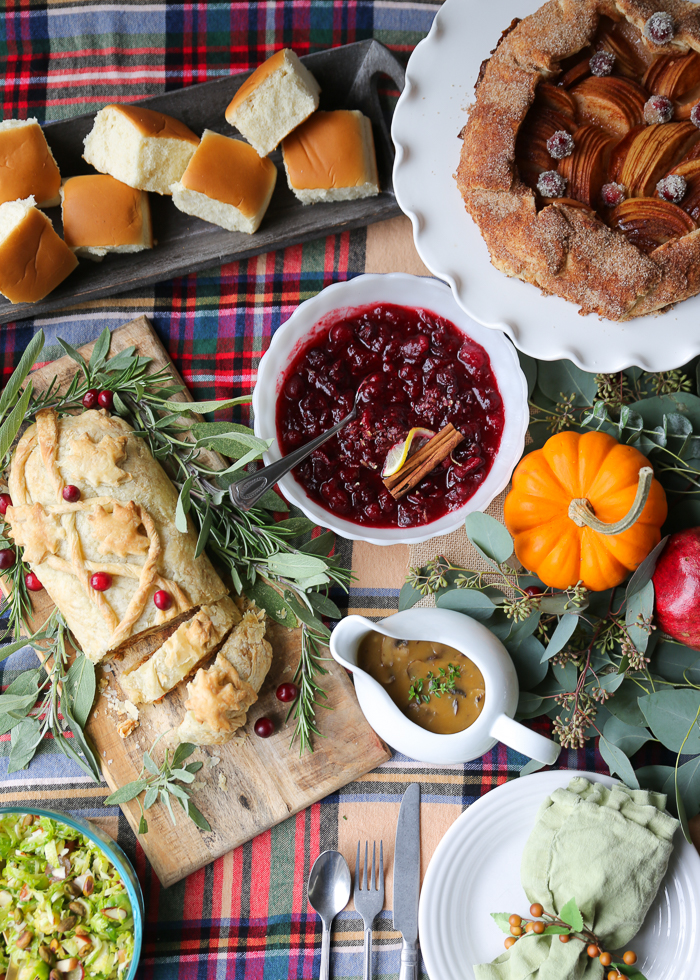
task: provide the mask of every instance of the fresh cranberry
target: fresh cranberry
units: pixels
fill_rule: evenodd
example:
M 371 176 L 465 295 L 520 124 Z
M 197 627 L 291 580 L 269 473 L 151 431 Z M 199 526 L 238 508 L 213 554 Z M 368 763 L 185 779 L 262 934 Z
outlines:
M 99 393 L 97 400 L 100 407 L 109 411 L 111 411 L 113 407 L 113 392 L 108 390 L 104 390 Z
M 278 700 L 284 703 L 289 703 L 295 701 L 298 695 L 298 689 L 295 683 L 290 682 L 286 682 L 279 685 L 276 691 L 276 696 Z
M 524 588 L 523 590 L 529 597 L 534 598 L 542 596 L 544 593 L 544 586 L 538 586 L 532 585 Z
M 664 45 L 673 39 L 675 35 L 675 23 L 672 15 L 665 11 L 659 11 L 652 14 L 645 23 L 643 30 L 644 35 L 655 44 L 660 45 Z
M 558 160 L 564 159 L 572 154 L 575 147 L 574 139 L 572 135 L 565 130 L 561 130 L 556 132 L 547 140 L 546 145 L 548 153 L 553 159 Z
M 98 404 L 98 399 L 99 393 L 97 389 L 89 389 L 85 394 L 81 402 L 86 409 L 94 409 Z
M 102 592 L 108 590 L 112 584 L 112 576 L 106 572 L 95 572 L 90 579 L 90 586 L 96 591 Z
M 15 564 L 16 556 L 14 549 L 10 548 L 6 548 L 0 551 L 0 570 L 6 571 Z
M 644 105 L 643 112 L 646 123 L 650 125 L 659 124 L 664 124 L 670 122 L 673 116 L 674 108 L 673 102 L 666 96 L 662 95 L 652 95 Z
M 345 323 L 339 323 L 330 328 L 329 335 L 330 344 L 332 349 L 348 347 L 353 338 L 353 332 Z
M 34 572 L 28 572 L 25 576 L 25 583 L 28 590 L 33 592 L 37 592 L 43 590 L 43 586 L 38 577 Z
M 173 600 L 171 594 L 164 590 L 159 590 L 154 593 L 153 602 L 158 609 L 164 611 L 168 610 L 172 605 Z
M 79 501 L 81 497 L 81 489 L 74 485 L 66 485 L 63 489 L 62 494 L 64 501 L 71 503 L 75 503 Z
M 268 717 L 261 717 L 254 723 L 254 730 L 255 734 L 262 738 L 269 738 L 274 732 L 274 724 Z
M 480 371 L 486 364 L 488 360 L 488 355 L 484 349 L 473 341 L 468 339 L 463 342 L 458 355 L 458 358 L 463 364 L 474 372 Z
M 678 174 L 670 174 L 659 181 L 656 186 L 659 197 L 666 201 L 676 204 L 680 204 L 687 192 L 687 183 L 684 177 Z
M 548 198 L 559 198 L 564 196 L 567 186 L 568 180 L 555 170 L 549 170 L 541 173 L 537 183 L 537 189 L 542 196 Z
M 0 515 L 4 516 L 8 508 L 12 506 L 12 499 L 8 493 L 0 493 Z
M 591 58 L 589 62 L 589 67 L 593 75 L 599 77 L 609 76 L 613 70 L 616 58 L 614 53 L 603 50 L 599 50 Z

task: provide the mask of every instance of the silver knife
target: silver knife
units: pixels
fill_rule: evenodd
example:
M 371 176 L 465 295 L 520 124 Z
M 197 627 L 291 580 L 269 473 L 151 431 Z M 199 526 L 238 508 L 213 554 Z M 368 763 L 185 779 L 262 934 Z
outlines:
M 419 975 L 418 958 L 418 913 L 420 878 L 420 785 L 414 782 L 405 792 L 400 809 L 397 826 L 394 854 L 393 887 L 393 929 L 401 931 L 403 939 L 399 980 L 418 980 Z

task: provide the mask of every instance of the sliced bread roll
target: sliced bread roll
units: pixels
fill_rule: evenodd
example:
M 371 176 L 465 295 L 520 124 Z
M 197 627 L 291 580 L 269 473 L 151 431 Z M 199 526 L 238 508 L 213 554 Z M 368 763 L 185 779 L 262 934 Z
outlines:
M 374 142 L 370 120 L 357 110 L 338 110 L 329 112 L 317 112 L 283 141 L 284 164 L 289 187 L 303 204 L 333 201 L 345 201 L 373 196 L 379 193 L 379 186 Z
M 64 238 L 66 243 L 77 255 L 100 261 L 108 252 L 133 253 L 152 248 L 153 243 L 150 210 L 147 192 L 129 186 L 109 175 L 97 174 L 68 178 L 61 187 L 61 198 Z
M 49 218 L 34 206 L 34 197 L 0 204 L 0 293 L 13 303 L 36 302 L 42 299 L 60 284 L 78 265 L 77 258 L 55 231 Z
M 0 204 L 28 198 L 32 195 L 40 208 L 58 205 L 61 180 L 59 169 L 41 127 L 35 117 L 24 120 L 8 119 L 0 123 Z
M 83 158 L 102 173 L 110 175 L 132 187 L 165 195 L 170 195 L 170 185 L 181 178 L 199 142 L 199 138 L 186 125 L 170 116 L 143 107 L 127 105 L 108 105 L 96 114 L 92 130 L 85 139 Z
M 225 118 L 230 125 L 235 126 L 257 151 L 260 156 L 265 156 L 275 149 L 281 140 L 318 108 L 320 88 L 316 80 L 291 49 L 282 49 L 266 60 L 242 85 L 226 109 Z
M 270 202 L 277 178 L 277 169 L 270 159 L 260 156 L 245 142 L 205 130 L 200 143 L 181 179 L 171 186 L 174 205 L 182 211 L 232 231 L 254 233 L 259 226 Z

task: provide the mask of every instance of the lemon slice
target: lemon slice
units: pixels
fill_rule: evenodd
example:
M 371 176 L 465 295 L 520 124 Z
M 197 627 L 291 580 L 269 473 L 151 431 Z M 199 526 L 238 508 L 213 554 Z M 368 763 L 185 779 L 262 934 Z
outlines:
M 414 453 L 426 441 L 435 435 L 435 431 L 421 427 L 414 427 L 409 432 L 405 440 L 392 446 L 387 455 L 382 472 L 382 479 L 391 476 L 398 472 L 404 464 L 413 449 Z

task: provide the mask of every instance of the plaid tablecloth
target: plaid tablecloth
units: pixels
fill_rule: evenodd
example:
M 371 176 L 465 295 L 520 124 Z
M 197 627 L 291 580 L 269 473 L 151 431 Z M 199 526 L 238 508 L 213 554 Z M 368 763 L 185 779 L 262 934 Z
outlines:
M 340 847 L 352 859 L 358 837 L 392 842 L 401 794 L 412 780 L 423 786 L 423 865 L 446 829 L 475 798 L 518 774 L 526 759 L 500 745 L 476 762 L 437 769 L 397 756 L 381 768 L 171 888 L 163 891 L 118 808 L 103 808 L 106 786 L 96 786 L 46 741 L 28 770 L 6 778 L 6 762 L 0 762 L 0 803 L 36 802 L 98 820 L 117 837 L 133 860 L 143 885 L 147 917 L 141 976 L 148 978 L 310 978 L 319 972 L 321 923 L 306 902 L 305 885 L 309 867 L 321 849 Z M 103 2 L 6 0 L 0 23 L 0 79 L 3 118 L 35 116 L 41 121 L 65 118 L 117 100 L 130 101 L 253 67 L 281 46 L 291 46 L 300 54 L 367 38 L 381 41 L 404 60 L 429 29 L 439 4 L 414 0 L 312 0 L 219 3 Z M 74 307 L 40 320 L 27 320 L 0 328 L 0 368 L 5 380 L 34 332 L 41 326 L 48 337 L 48 358 L 59 355 L 56 335 L 77 346 L 142 313 L 150 317 L 179 370 L 199 398 L 223 397 L 252 388 L 259 359 L 274 332 L 299 303 L 327 285 L 367 271 L 426 272 L 413 249 L 407 220 L 397 220 L 163 283 L 140 293 Z M 349 600 L 351 609 L 377 616 L 395 611 L 408 550 L 346 545 L 343 552 L 360 574 Z M 336 921 L 331 972 L 336 977 L 361 977 L 362 928 L 354 911 L 345 910 Z M 380 975 L 398 974 L 399 942 L 387 910 L 377 922 L 375 972 Z M 562 754 L 561 767 L 606 770 L 591 748 Z M 25 650 L 2 664 L 2 687 L 36 660 Z M 6 760 L 10 737 L 0 737 L 0 753 Z

